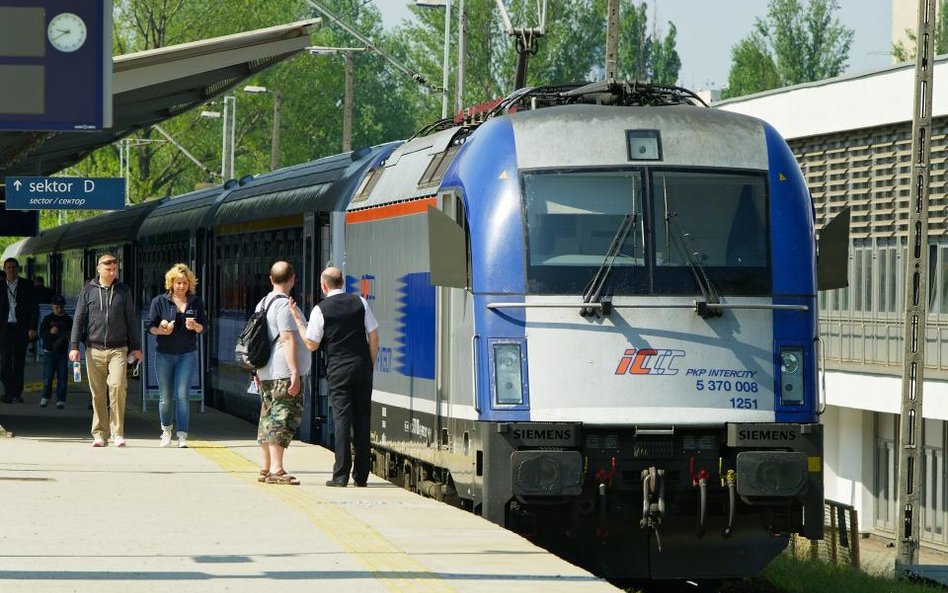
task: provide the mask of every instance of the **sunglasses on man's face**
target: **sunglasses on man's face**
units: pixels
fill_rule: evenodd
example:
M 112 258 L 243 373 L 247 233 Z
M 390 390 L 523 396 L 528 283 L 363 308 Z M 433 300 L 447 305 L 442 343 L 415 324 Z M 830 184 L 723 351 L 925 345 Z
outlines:
M 99 262 L 100 265 L 111 266 L 116 264 L 118 260 L 114 259 L 109 259 L 111 260 L 106 260 Z

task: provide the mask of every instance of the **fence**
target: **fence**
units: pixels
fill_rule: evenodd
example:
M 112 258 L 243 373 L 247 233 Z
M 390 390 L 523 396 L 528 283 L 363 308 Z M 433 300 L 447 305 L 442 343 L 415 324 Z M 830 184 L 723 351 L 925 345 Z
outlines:
M 824 536 L 822 540 L 810 540 L 794 535 L 791 540 L 787 551 L 795 558 L 821 561 L 833 565 L 849 565 L 859 569 L 859 545 L 858 518 L 856 509 L 852 506 L 825 499 L 824 504 Z

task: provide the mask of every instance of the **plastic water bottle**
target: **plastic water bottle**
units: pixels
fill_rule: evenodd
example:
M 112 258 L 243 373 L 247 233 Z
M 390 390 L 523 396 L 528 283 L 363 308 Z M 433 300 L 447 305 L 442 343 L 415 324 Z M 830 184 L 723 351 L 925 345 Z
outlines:
M 81 368 L 81 364 L 78 360 L 73 363 L 73 378 L 74 382 L 78 383 L 82 381 Z

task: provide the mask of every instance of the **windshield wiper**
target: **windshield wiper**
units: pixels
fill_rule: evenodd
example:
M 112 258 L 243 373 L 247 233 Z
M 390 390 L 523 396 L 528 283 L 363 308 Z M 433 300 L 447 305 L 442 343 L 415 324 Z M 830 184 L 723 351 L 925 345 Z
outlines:
M 722 309 L 714 307 L 708 307 L 709 304 L 720 304 L 720 298 L 716 289 L 708 276 L 703 266 L 697 259 L 695 254 L 686 243 L 691 237 L 681 229 L 677 219 L 678 213 L 668 211 L 667 188 L 664 188 L 664 202 L 665 214 L 664 218 L 666 238 L 666 254 L 668 250 L 669 237 L 682 258 L 687 260 L 692 277 L 702 294 L 704 301 L 695 301 L 695 311 L 702 318 L 718 317 L 722 315 Z
M 628 237 L 635 229 L 637 222 L 637 213 L 633 212 L 624 216 L 598 269 L 583 291 L 583 303 L 600 303 L 602 307 L 581 307 L 580 315 L 584 317 L 591 316 L 601 310 L 602 316 L 608 316 L 611 311 L 611 307 L 608 302 L 603 301 L 603 294 L 608 277 L 614 265 L 615 260 L 619 254 L 623 245 Z M 631 256 L 634 257 L 634 242 Z

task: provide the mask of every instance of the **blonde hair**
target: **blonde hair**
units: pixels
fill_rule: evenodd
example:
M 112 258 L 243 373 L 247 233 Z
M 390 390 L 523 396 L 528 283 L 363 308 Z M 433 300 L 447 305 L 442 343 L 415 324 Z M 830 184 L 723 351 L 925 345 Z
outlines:
M 173 290 L 173 286 L 175 281 L 182 277 L 187 279 L 189 283 L 188 294 L 193 294 L 198 283 L 196 276 L 192 270 L 185 263 L 176 263 L 165 273 L 165 287 L 169 292 Z

